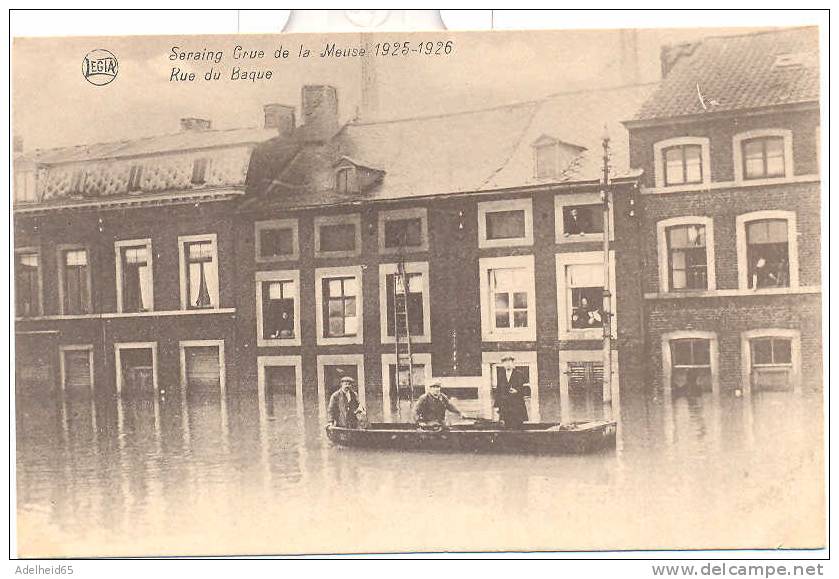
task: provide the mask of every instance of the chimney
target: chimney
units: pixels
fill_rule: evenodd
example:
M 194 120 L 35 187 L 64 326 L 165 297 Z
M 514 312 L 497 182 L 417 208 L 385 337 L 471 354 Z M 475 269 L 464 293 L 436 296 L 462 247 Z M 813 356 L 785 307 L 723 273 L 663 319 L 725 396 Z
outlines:
M 639 58 L 638 47 L 638 32 L 634 29 L 619 29 L 620 51 L 620 76 L 622 85 L 634 85 L 640 82 Z
M 296 126 L 295 111 L 295 107 L 276 103 L 270 103 L 263 106 L 264 116 L 264 128 L 269 129 L 276 129 L 280 136 L 290 136 L 293 132 Z
M 24 141 L 22 136 L 13 136 L 13 153 L 20 154 L 24 152 Z
M 694 50 L 699 46 L 699 42 L 683 43 L 671 45 L 665 45 L 661 47 L 660 55 L 661 71 L 661 75 L 662 79 L 666 77 L 682 57 L 693 55 Z
M 212 127 L 212 121 L 208 119 L 204 119 L 192 117 L 180 118 L 180 126 L 182 131 L 199 131 L 210 130 Z
M 338 131 L 338 104 L 336 88 L 328 85 L 305 85 L 302 90 L 302 96 L 303 136 L 306 141 L 323 141 L 333 136 Z

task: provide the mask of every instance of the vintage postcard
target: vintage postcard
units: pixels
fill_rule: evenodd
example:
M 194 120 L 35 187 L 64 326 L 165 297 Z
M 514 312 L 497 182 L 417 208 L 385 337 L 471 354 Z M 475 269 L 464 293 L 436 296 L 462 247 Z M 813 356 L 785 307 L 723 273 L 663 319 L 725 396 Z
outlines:
M 826 542 L 822 319 L 819 28 L 767 28 L 28 38 L 14 38 L 12 50 L 16 531 L 20 557 L 62 557 L 434 552 L 823 548 Z

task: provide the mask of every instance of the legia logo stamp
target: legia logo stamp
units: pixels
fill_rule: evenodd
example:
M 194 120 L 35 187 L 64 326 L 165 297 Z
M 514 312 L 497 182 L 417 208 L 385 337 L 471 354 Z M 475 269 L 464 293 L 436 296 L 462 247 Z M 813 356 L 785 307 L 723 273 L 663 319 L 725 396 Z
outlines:
M 89 52 L 84 58 L 82 64 L 82 72 L 85 79 L 92 84 L 98 86 L 102 86 L 110 83 L 117 77 L 119 67 L 117 57 L 109 51 L 104 49 L 96 49 Z

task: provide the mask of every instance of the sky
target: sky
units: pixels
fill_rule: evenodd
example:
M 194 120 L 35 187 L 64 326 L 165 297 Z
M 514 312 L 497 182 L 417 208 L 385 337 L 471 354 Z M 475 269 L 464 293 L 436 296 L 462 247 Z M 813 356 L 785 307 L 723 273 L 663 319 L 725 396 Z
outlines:
M 23 138 L 25 150 L 112 141 L 176 132 L 181 117 L 210 118 L 215 129 L 260 126 L 263 104 L 277 102 L 298 107 L 303 84 L 332 84 L 338 88 L 341 120 L 356 117 L 361 100 L 362 58 L 297 58 L 301 43 L 316 55 L 328 42 L 347 48 L 386 42 L 453 41 L 450 55 L 427 56 L 418 54 L 370 58 L 375 72 L 378 107 L 367 119 L 405 118 L 474 109 L 540 98 L 549 94 L 591 87 L 620 85 L 632 81 L 621 64 L 621 31 L 566 31 L 510 31 L 303 35 L 299 34 L 34 38 L 15 38 L 13 45 L 12 79 L 13 135 Z M 743 31 L 732 29 L 636 30 L 638 53 L 637 82 L 657 82 L 660 75 L 659 57 L 661 45 L 694 40 L 708 34 L 729 34 Z M 84 55 L 95 48 L 105 48 L 117 56 L 120 70 L 115 80 L 103 87 L 87 83 L 81 72 Z M 221 63 L 170 60 L 173 46 L 182 51 L 225 51 Z M 170 82 L 173 65 L 201 77 L 212 66 L 221 73 L 221 81 Z M 249 70 L 272 70 L 272 79 L 253 82 L 229 80 L 234 66 Z M 262 49 L 267 55 L 261 60 L 232 60 L 233 48 L 239 44 L 246 51 Z M 274 50 L 289 49 L 289 59 L 273 59 Z

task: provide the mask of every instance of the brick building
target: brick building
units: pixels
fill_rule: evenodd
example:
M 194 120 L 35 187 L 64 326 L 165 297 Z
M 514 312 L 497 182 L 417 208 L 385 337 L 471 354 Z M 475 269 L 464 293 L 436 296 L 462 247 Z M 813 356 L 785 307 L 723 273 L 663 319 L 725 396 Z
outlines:
M 630 166 L 643 170 L 642 209 L 639 222 L 643 260 L 644 327 L 651 383 L 668 395 L 705 391 L 725 395 L 771 390 L 821 389 L 821 316 L 818 32 L 814 27 L 705 38 L 699 42 L 662 49 L 662 83 L 627 126 L 630 132 Z
M 614 202 L 611 217 L 615 382 L 637 385 L 642 361 L 642 300 L 634 275 L 640 263 L 634 211 L 638 173 L 628 170 L 627 132 L 618 121 L 634 113 L 655 87 L 638 86 L 560 94 L 542 100 L 478 111 L 390 121 L 337 123 L 338 95 L 333 87 L 313 86 L 303 88 L 303 122 L 291 139 L 280 137 L 256 148 L 251 165 L 248 194 L 238 210 L 239 317 L 239 363 L 246 388 L 257 383 L 262 396 L 285 391 L 322 410 L 341 373 L 353 375 L 372 415 L 395 418 L 399 409 L 395 385 L 393 274 L 400 259 L 407 265 L 416 385 L 441 376 L 447 391 L 488 411 L 490 389 L 503 354 L 512 353 L 532 384 L 531 417 L 555 418 L 574 407 L 574 397 L 591 403 L 585 412 L 600 412 L 602 364 L 603 212 L 600 199 L 604 124 L 610 131 Z
M 78 394 L 152 394 L 156 392 L 210 389 L 223 392 L 232 361 L 224 352 L 234 349 L 236 313 L 233 204 L 244 192 L 251 151 L 256 144 L 277 135 L 276 107 L 266 107 L 266 128 L 214 131 L 208 120 L 182 119 L 180 132 L 143 139 L 15 154 L 15 187 L 14 210 L 16 302 L 16 384 L 18 393 L 44 395 L 44 390 Z

